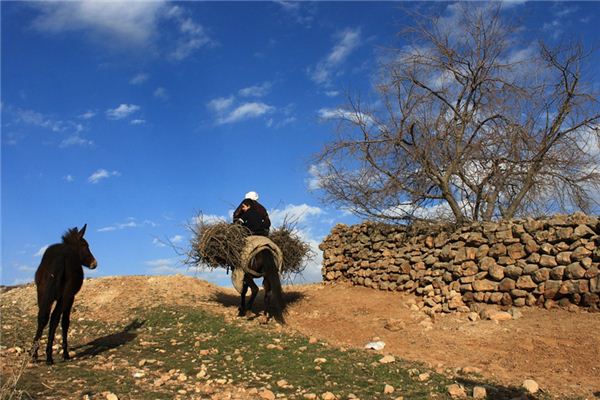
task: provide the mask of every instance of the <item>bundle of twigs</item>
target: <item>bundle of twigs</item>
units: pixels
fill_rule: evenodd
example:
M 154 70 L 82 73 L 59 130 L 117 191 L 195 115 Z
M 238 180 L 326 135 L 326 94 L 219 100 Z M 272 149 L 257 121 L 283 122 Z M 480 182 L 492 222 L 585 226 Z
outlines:
M 301 273 L 305 268 L 308 262 L 313 259 L 314 253 L 309 244 L 303 241 L 299 236 L 294 226 L 286 221 L 284 221 L 283 225 L 271 231 L 269 237 L 281 250 L 283 254 L 284 260 L 281 272 L 286 278 L 292 275 Z
M 224 268 L 230 268 L 240 265 L 241 252 L 245 244 L 246 237 L 250 235 L 250 231 L 242 225 L 229 223 L 225 221 L 207 221 L 200 215 L 195 218 L 195 223 L 187 228 L 192 232 L 190 247 L 185 253 L 184 264 L 194 267 L 214 269 L 219 267 Z M 269 237 L 281 250 L 285 259 L 280 272 L 287 278 L 302 272 L 308 262 L 315 256 L 309 244 L 303 241 L 299 236 L 293 224 L 286 219 L 281 227 L 271 230 Z
M 186 255 L 185 264 L 198 267 L 206 267 L 213 269 L 218 267 L 229 268 L 240 265 L 240 260 L 241 252 L 245 244 L 245 239 L 251 232 L 244 226 L 237 224 L 231 224 L 224 221 L 207 222 L 200 215 L 196 220 L 196 224 L 189 227 L 192 233 L 191 243 L 191 247 Z

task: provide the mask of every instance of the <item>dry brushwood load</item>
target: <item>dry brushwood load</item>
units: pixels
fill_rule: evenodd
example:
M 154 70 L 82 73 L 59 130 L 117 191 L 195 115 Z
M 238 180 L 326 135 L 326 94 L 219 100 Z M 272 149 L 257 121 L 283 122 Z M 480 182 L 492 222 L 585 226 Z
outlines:
M 228 223 L 224 221 L 206 222 L 200 215 L 196 220 L 196 225 L 189 227 L 192 233 L 191 248 L 186 256 L 185 264 L 196 267 L 214 269 L 219 267 L 224 268 L 230 268 L 240 265 L 241 254 L 246 242 L 246 237 L 250 235 L 250 231 L 242 225 Z M 302 241 L 291 224 L 284 221 L 282 226 L 273 230 L 268 237 L 282 250 L 284 261 L 280 273 L 286 277 L 302 272 L 308 263 L 314 256 L 309 244 Z

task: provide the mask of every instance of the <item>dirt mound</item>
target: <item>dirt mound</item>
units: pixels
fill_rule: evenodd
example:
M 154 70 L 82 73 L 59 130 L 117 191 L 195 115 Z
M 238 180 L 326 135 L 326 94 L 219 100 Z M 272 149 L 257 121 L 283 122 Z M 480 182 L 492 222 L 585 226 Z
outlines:
M 570 312 L 564 310 L 522 309 L 520 318 L 497 322 L 491 320 L 471 322 L 465 314 L 443 315 L 432 320 L 421 312 L 410 308 L 416 302 L 413 296 L 395 292 L 385 292 L 351 286 L 314 284 L 284 287 L 288 303 L 285 329 L 321 339 L 338 346 L 362 348 L 368 342 L 376 338 L 386 343 L 383 353 L 425 363 L 438 372 L 453 375 L 466 371 L 475 371 L 485 378 L 504 385 L 520 386 L 525 379 L 535 379 L 542 389 L 554 396 L 577 395 L 592 399 L 600 392 L 599 339 L 600 315 L 581 311 Z M 155 308 L 164 304 L 197 306 L 235 319 L 238 297 L 233 289 L 222 288 L 191 277 L 177 275 L 160 277 L 136 276 L 100 278 L 86 280 L 75 301 L 73 320 L 81 318 L 103 320 L 111 322 L 126 320 L 136 308 Z M 1 301 L 19 305 L 27 317 L 35 318 L 36 310 L 35 287 L 29 285 L 1 294 Z M 254 307 L 260 311 L 263 304 L 259 302 Z

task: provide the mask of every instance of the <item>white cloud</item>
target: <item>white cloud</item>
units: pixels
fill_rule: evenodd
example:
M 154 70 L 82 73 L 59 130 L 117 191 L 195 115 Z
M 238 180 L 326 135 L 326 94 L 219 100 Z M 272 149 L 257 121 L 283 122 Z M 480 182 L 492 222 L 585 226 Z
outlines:
M 34 257 L 42 257 L 44 253 L 47 249 L 50 246 L 48 245 L 44 245 L 46 246 L 42 246 L 33 256 Z
M 138 73 L 130 79 L 129 83 L 133 85 L 139 85 L 143 83 L 148 80 L 148 75 L 145 73 Z
M 106 112 L 107 118 L 114 120 L 119 120 L 125 118 L 133 113 L 137 112 L 140 108 L 139 106 L 131 104 L 120 104 L 119 106 L 113 109 L 108 109 Z
M 17 268 L 18 270 L 24 272 L 34 272 L 38 269 L 35 267 L 33 267 L 29 265 L 23 264 L 21 264 L 17 266 Z
M 207 105 L 208 108 L 216 112 L 222 112 L 230 108 L 233 104 L 235 100 L 235 96 L 230 96 L 226 98 L 224 97 L 217 98 L 210 101 Z
M 139 228 L 149 226 L 153 227 L 157 225 L 150 220 L 146 220 L 139 222 L 133 217 L 129 217 L 125 222 L 117 223 L 101 228 L 96 231 L 101 232 L 109 232 L 119 230 L 135 228 Z
M 130 121 L 131 126 L 132 125 L 143 125 L 147 122 L 143 119 L 134 119 Z
M 86 1 L 46 2 L 33 3 L 41 14 L 33 21 L 33 26 L 40 31 L 54 33 L 58 33 L 66 31 L 82 31 L 102 39 L 103 43 L 112 44 L 116 43 L 126 46 L 137 46 L 147 44 L 156 33 L 157 23 L 166 2 L 157 0 L 148 2 L 144 1 L 127 1 L 123 2 L 101 1 Z
M 185 239 L 184 236 L 180 235 L 176 235 L 170 238 L 169 237 L 170 242 L 176 244 L 176 243 L 180 243 Z
M 95 184 L 99 182 L 101 180 L 109 178 L 109 177 L 120 176 L 120 174 L 118 171 L 114 171 L 110 172 L 105 169 L 98 169 L 98 170 L 88 177 L 88 182 Z
M 67 147 L 76 146 L 90 146 L 94 144 L 93 140 L 86 139 L 77 134 L 75 134 L 61 141 L 59 147 L 63 148 Z
M 178 25 L 180 36 L 176 42 L 175 49 L 168 55 L 172 60 L 179 61 L 189 57 L 197 50 L 203 47 L 216 45 L 216 43 L 205 31 L 204 27 L 185 15 L 186 11 L 180 6 L 172 6 L 166 14 L 166 17 L 175 21 Z
M 323 184 L 323 176 L 325 172 L 325 164 L 321 163 L 322 164 L 314 164 L 309 167 L 309 178 L 306 179 L 306 183 L 309 190 L 317 190 L 322 188 Z
M 363 113 L 346 110 L 340 108 L 334 109 L 327 108 L 323 108 L 317 111 L 320 119 L 324 120 L 331 120 L 342 119 L 350 121 L 356 124 L 366 125 L 370 125 L 374 123 L 373 119 L 369 116 Z
M 163 100 L 167 100 L 169 97 L 165 88 L 161 87 L 159 87 L 154 91 L 153 96 L 156 98 Z
M 263 82 L 265 83 L 244 88 L 239 90 L 239 95 L 243 97 L 262 97 L 269 93 L 272 87 L 272 82 Z
M 269 210 L 269 215 L 273 226 L 279 226 L 283 224 L 284 220 L 287 220 L 301 224 L 306 222 L 311 218 L 324 214 L 324 212 L 321 208 L 305 204 L 295 205 L 291 204 L 282 209 L 275 209 Z
M 169 258 L 163 259 L 158 259 L 146 261 L 145 264 L 152 268 L 148 269 L 150 273 L 160 275 L 169 275 L 183 272 L 182 267 L 177 267 L 178 263 L 178 259 Z
M 69 174 L 65 176 L 64 175 L 63 179 L 68 182 L 73 182 L 75 180 L 73 176 Z
M 309 70 L 310 77 L 315 83 L 327 85 L 330 84 L 331 78 L 346 60 L 349 56 L 361 43 L 361 31 L 359 28 L 355 29 L 348 28 L 337 35 L 338 36 L 337 43 L 326 57 L 317 63 L 317 65 Z
M 218 124 L 224 124 L 233 123 L 253 118 L 257 118 L 268 113 L 274 112 L 275 108 L 264 103 L 260 102 L 248 102 L 240 105 L 225 115 L 219 118 L 217 121 Z
M 87 120 L 92 118 L 97 114 L 93 111 L 89 110 L 83 113 L 84 114 L 79 115 L 79 118 Z
M 335 90 L 329 90 L 331 91 L 326 91 L 325 94 L 328 97 L 336 97 L 340 95 L 340 92 Z

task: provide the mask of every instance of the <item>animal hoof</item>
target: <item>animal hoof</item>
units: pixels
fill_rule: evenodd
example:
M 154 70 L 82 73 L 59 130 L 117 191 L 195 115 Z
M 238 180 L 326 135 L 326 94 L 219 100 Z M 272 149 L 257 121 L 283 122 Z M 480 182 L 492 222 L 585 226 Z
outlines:
M 47 366 L 48 364 L 49 366 L 54 364 L 54 363 L 53 359 L 47 359 L 46 362 Z
M 70 355 L 67 353 L 66 352 L 63 356 L 63 360 L 65 360 L 66 361 L 71 359 Z

